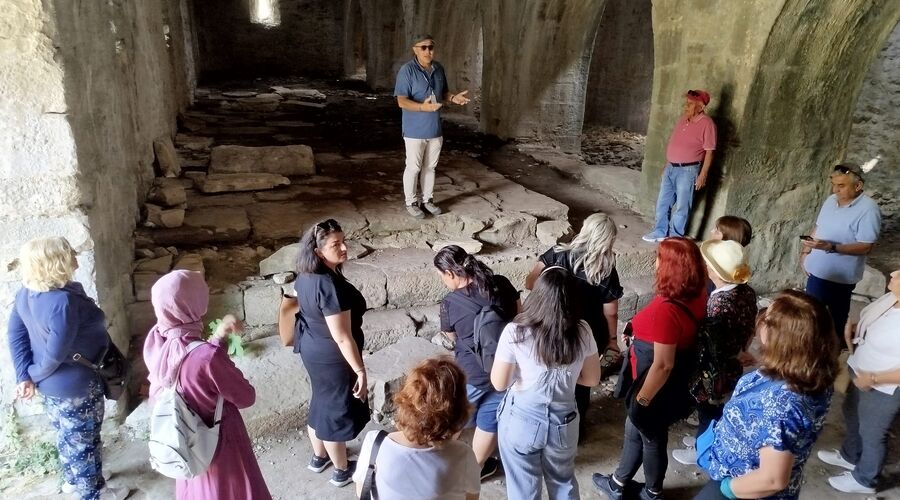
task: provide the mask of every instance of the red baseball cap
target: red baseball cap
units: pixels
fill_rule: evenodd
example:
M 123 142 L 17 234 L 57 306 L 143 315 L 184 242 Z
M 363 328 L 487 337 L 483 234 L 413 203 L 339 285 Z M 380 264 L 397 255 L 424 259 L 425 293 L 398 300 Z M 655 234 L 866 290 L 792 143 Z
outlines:
M 709 93 L 704 90 L 688 90 L 685 96 L 687 99 L 702 103 L 704 105 L 708 105 L 710 101 L 710 97 Z

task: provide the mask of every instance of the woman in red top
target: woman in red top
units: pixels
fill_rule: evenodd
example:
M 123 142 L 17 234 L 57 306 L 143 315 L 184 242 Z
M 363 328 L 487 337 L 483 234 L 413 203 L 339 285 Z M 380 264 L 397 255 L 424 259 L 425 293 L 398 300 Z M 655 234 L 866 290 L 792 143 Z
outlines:
M 694 364 L 692 360 L 697 326 L 704 316 L 707 302 L 706 283 L 708 278 L 705 263 L 696 244 L 686 238 L 674 237 L 660 242 L 656 264 L 656 297 L 632 319 L 634 342 L 630 353 L 632 373 L 635 383 L 628 395 L 635 394 L 626 419 L 623 448 L 618 467 L 612 475 L 593 474 L 593 484 L 611 500 L 621 500 L 625 487 L 643 464 L 646 485 L 640 492 L 640 499 L 651 500 L 660 497 L 667 464 L 666 447 L 669 427 L 689 406 L 688 380 Z

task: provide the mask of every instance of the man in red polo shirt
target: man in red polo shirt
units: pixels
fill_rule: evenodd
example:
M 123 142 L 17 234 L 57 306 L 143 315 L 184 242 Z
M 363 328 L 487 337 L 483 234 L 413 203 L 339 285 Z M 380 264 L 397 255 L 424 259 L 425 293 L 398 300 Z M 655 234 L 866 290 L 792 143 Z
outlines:
M 656 207 L 656 222 L 653 231 L 643 236 L 643 240 L 650 242 L 657 242 L 670 236 L 684 236 L 693 198 L 694 191 L 704 188 L 716 145 L 716 127 L 714 121 L 703 112 L 710 100 L 710 94 L 703 90 L 689 90 L 685 96 L 684 112 L 677 122 L 668 141 L 666 156 L 667 163 L 662 173 L 662 180 Z

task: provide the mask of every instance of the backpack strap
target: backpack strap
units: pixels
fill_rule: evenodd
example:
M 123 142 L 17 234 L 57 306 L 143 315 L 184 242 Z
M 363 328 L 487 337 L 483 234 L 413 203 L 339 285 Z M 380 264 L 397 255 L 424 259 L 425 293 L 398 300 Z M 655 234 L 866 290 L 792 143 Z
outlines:
M 180 370 L 184 361 L 188 356 L 189 354 L 199 347 L 209 342 L 203 340 L 195 340 L 188 344 L 185 355 L 179 364 L 175 379 L 176 392 L 179 392 L 178 388 L 180 385 Z M 221 422 L 224 405 L 224 397 L 220 394 L 218 397 L 215 411 L 213 419 L 213 426 L 217 425 Z
M 366 474 L 359 498 L 364 500 L 375 499 L 375 462 L 382 442 L 388 434 L 385 430 L 379 430 L 375 438 L 370 452 Z
M 471 298 L 463 294 L 451 293 L 447 297 L 450 301 L 467 309 L 476 316 L 482 312 L 483 306 Z M 464 348 L 477 358 L 479 358 L 478 354 L 464 342 L 461 342 Z M 474 319 L 473 321 L 473 341 L 474 339 Z M 459 343 L 461 339 L 457 339 L 457 343 Z
M 694 315 L 690 309 L 683 302 L 667 298 L 663 301 L 673 304 L 683 311 L 691 320 L 695 327 L 698 326 L 699 321 Z

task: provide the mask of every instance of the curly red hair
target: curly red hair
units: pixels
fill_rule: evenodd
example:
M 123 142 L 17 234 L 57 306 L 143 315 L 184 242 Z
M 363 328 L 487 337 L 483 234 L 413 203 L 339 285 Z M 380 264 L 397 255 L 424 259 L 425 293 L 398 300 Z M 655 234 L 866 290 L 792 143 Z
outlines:
M 394 402 L 396 408 L 395 423 L 397 427 L 410 441 L 419 445 L 428 445 L 448 440 L 462 430 L 468 421 L 471 410 L 466 391 L 466 375 L 451 357 L 445 356 L 425 360 L 415 367 L 408 375 L 400 392 L 395 395 Z
M 688 301 L 695 298 L 705 289 L 708 279 L 707 269 L 699 248 L 693 241 L 682 237 L 674 237 L 663 240 L 659 245 L 657 258 L 658 262 L 656 277 L 656 294 L 669 299 L 681 301 Z

